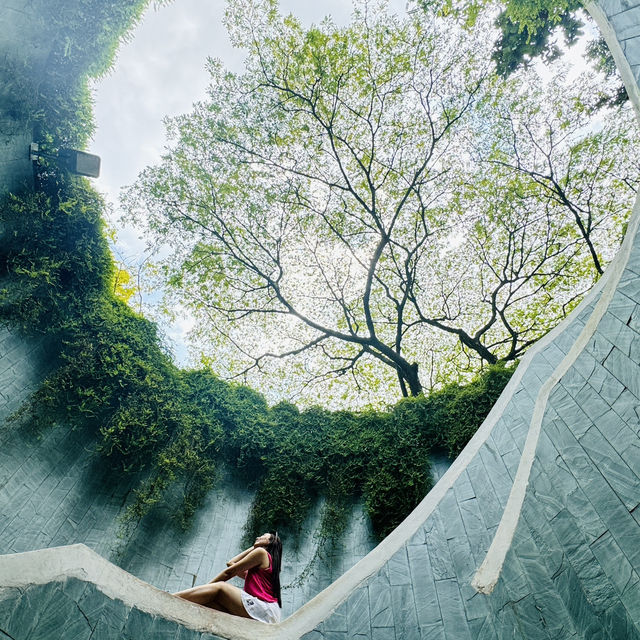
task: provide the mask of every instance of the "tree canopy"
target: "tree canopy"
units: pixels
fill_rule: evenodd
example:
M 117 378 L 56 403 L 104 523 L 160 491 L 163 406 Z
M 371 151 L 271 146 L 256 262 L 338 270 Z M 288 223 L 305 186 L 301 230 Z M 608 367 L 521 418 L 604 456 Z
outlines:
M 432 5 L 431 13 L 411 12 L 402 18 L 386 14 L 385 3 L 357 2 L 351 25 L 339 29 L 329 20 L 305 30 L 295 18 L 278 16 L 275 2 L 231 1 L 227 18 L 234 43 L 248 51 L 245 74 L 228 73 L 219 61 L 209 60 L 211 83 L 207 100 L 195 106 L 193 113 L 168 121 L 172 145 L 161 164 L 146 170 L 124 198 L 131 217 L 146 219 L 151 241 L 171 247 L 159 263 L 171 289 L 199 318 L 198 340 L 216 348 L 209 362 L 217 371 L 250 379 L 285 357 L 287 372 L 307 384 L 350 374 L 357 388 L 389 387 L 395 375 L 401 395 L 416 395 L 453 372 L 516 358 L 570 309 L 598 275 L 620 237 L 620 225 L 636 187 L 632 172 L 626 173 L 635 131 L 625 110 L 602 122 L 597 131 L 588 124 L 593 81 L 585 77 L 569 88 L 559 74 L 547 83 L 531 72 L 501 82 L 491 72 L 488 53 L 490 21 L 481 15 L 470 32 Z
M 505 7 L 498 16 L 495 23 L 499 30 L 499 36 L 495 43 L 492 58 L 496 64 L 496 73 L 506 78 L 518 68 L 526 67 L 537 59 L 548 63 L 561 57 L 564 51 L 558 39 L 563 39 L 564 47 L 574 46 L 585 33 L 583 28 L 591 23 L 591 19 L 586 12 L 582 10 L 582 3 L 576 0 L 507 0 Z M 617 71 L 613 57 L 603 37 L 601 36 L 587 43 L 586 56 L 596 70 L 603 72 L 608 80 L 614 80 L 598 88 L 599 101 L 595 104 L 598 108 L 622 105 L 628 98 L 626 90 Z M 473 16 L 480 10 L 472 4 L 462 12 Z

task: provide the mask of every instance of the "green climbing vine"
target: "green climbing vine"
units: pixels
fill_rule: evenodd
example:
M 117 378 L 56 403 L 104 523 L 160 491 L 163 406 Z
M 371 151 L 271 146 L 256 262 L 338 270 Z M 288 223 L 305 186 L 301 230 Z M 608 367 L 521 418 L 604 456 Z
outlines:
M 87 182 L 46 164 L 41 168 L 36 191 L 8 194 L 0 203 L 0 322 L 26 336 L 39 336 L 49 341 L 57 356 L 47 377 L 13 419 L 42 428 L 59 421 L 90 432 L 105 463 L 117 474 L 134 472 L 139 481 L 124 520 L 135 523 L 178 487 L 183 500 L 175 512 L 176 525 L 187 528 L 223 463 L 242 481 L 257 490 L 247 526 L 248 537 L 269 526 L 299 532 L 312 506 L 321 497 L 325 498 L 320 535 L 324 540 L 338 538 L 346 526 L 353 502 L 362 498 L 377 536 L 385 536 L 409 513 L 430 488 L 429 453 L 435 446 L 456 455 L 476 430 L 513 372 L 501 366 L 489 367 L 477 380 L 465 386 L 451 385 L 429 396 L 406 399 L 385 411 L 333 412 L 315 407 L 302 411 L 288 402 L 269 407 L 262 396 L 247 387 L 223 382 L 207 370 L 180 370 L 171 362 L 154 324 L 130 309 L 114 292 L 116 272 L 105 233 L 103 200 Z M 37 125 L 41 141 L 55 148 L 63 144 L 83 145 L 91 131 L 92 123 L 87 76 L 105 72 L 128 26 L 137 19 L 146 2 L 104 4 L 95 0 L 76 0 L 78 12 L 66 12 L 69 2 L 60 2 L 58 25 L 65 24 L 56 69 L 43 80 L 42 90 L 24 118 Z M 82 41 L 74 36 L 83 15 L 90 15 L 96 28 Z
M 57 343 L 57 364 L 19 416 L 41 428 L 58 420 L 95 433 L 100 452 L 116 472 L 147 471 L 127 515 L 131 519 L 141 518 L 177 483 L 184 488 L 184 501 L 175 518 L 185 527 L 212 484 L 217 466 L 222 460 L 245 482 L 258 488 L 248 527 L 249 536 L 268 525 L 299 531 L 314 501 L 323 495 L 326 499 L 321 529 L 325 537 L 337 537 L 344 528 L 353 501 L 362 496 L 375 531 L 383 537 L 401 521 L 430 488 L 428 453 L 435 446 L 456 454 L 476 430 L 511 375 L 510 369 L 491 367 L 473 383 L 465 386 L 452 385 L 426 397 L 408 398 L 386 411 L 332 412 L 317 407 L 301 411 L 286 402 L 269 408 L 263 396 L 246 387 L 225 383 L 206 370 L 186 371 L 177 369 L 163 349 L 155 325 L 135 313 L 113 294 L 114 267 L 104 232 L 101 198 L 81 179 L 53 172 L 37 193 L 9 196 L 3 205 L 1 222 L 7 239 L 0 248 L 0 319 L 26 334 L 48 336 Z

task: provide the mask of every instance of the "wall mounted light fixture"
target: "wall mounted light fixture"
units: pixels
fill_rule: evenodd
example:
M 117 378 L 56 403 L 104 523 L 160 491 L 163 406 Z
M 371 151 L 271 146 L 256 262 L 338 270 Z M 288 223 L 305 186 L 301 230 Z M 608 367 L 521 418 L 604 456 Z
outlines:
M 31 143 L 29 146 L 29 157 L 31 161 L 36 162 L 42 157 L 52 160 L 59 166 L 77 175 L 95 178 L 99 177 L 100 171 L 100 157 L 83 151 L 71 149 L 60 149 L 58 154 L 51 154 L 40 152 L 38 143 Z

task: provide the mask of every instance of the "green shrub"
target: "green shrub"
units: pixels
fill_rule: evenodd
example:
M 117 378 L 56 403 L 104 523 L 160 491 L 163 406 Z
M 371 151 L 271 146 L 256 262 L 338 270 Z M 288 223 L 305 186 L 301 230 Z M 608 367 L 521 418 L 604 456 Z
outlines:
M 263 396 L 244 386 L 226 384 L 208 371 L 179 371 L 162 348 L 155 325 L 132 311 L 113 294 L 114 269 L 101 222 L 104 204 L 83 179 L 49 177 L 47 192 L 9 197 L 1 222 L 15 241 L 3 244 L 0 254 L 0 320 L 27 333 L 53 335 L 59 346 L 58 364 L 20 415 L 41 427 L 58 420 L 95 432 L 99 450 L 115 471 L 147 471 L 127 518 L 140 518 L 178 484 L 184 487 L 184 502 L 176 518 L 184 527 L 214 481 L 216 465 L 223 460 L 248 485 L 258 489 L 246 532 L 250 536 L 272 526 L 299 533 L 312 506 L 321 495 L 326 499 L 320 534 L 328 540 L 340 536 L 355 500 L 363 498 L 375 532 L 382 538 L 414 508 L 430 488 L 429 451 L 438 446 L 457 454 L 484 419 L 512 372 L 500 366 L 491 367 L 474 382 L 465 386 L 451 385 L 429 396 L 404 399 L 387 411 L 335 412 L 313 407 L 302 412 L 284 401 L 270 409 Z
M 96 300 L 102 296 L 113 273 L 112 259 L 103 231 L 103 202 L 99 195 L 89 187 L 86 181 L 65 178 L 51 180 L 44 191 L 19 197 L 10 194 L 3 203 L 0 213 L 4 239 L 0 244 L 0 276 L 2 280 L 0 291 L 0 314 L 4 321 L 31 332 L 42 333 L 58 332 L 61 327 L 81 321 L 85 310 L 91 308 Z
M 454 385 L 448 386 L 437 394 L 438 407 L 434 419 L 434 427 L 439 428 L 443 434 L 443 445 L 447 450 L 450 456 L 457 456 L 475 433 L 493 406 L 512 375 L 514 369 L 505 367 L 502 363 L 490 366 L 470 384 L 463 386 Z
M 215 480 L 217 466 L 222 461 L 257 492 L 246 530 L 249 537 L 273 526 L 299 534 L 314 502 L 325 497 L 320 536 L 324 540 L 337 539 L 344 529 L 355 500 L 363 499 L 376 534 L 386 536 L 413 508 L 431 487 L 428 453 L 435 446 L 457 452 L 476 429 L 510 375 L 510 371 L 493 367 L 468 387 L 452 386 L 430 396 L 406 399 L 387 411 L 333 412 L 315 407 L 301 412 L 286 401 L 269 409 L 263 396 L 244 386 L 225 383 L 206 370 L 182 371 L 176 368 L 163 348 L 155 325 L 136 313 L 114 294 L 116 272 L 104 232 L 104 202 L 86 181 L 44 165 L 38 181 L 38 192 L 8 195 L 0 204 L 0 322 L 27 335 L 47 336 L 57 347 L 57 359 L 51 373 L 15 417 L 41 428 L 58 420 L 92 433 L 104 462 L 116 473 L 143 472 L 124 521 L 134 523 L 178 487 L 183 500 L 176 512 L 176 524 L 185 528 Z M 53 45 L 52 59 L 29 113 L 39 122 L 41 141 L 54 150 L 61 145 L 82 146 L 93 129 L 87 78 L 105 72 L 120 41 L 147 1 L 101 3 L 95 0 L 57 0 L 42 5 Z
M 330 539 L 338 537 L 343 530 L 354 501 L 362 496 L 375 533 L 381 538 L 395 528 L 421 500 L 431 487 L 429 452 L 434 448 L 444 448 L 452 455 L 457 455 L 479 427 L 514 371 L 494 364 L 469 385 L 451 385 L 430 395 L 404 399 L 388 411 L 336 412 L 313 408 L 300 413 L 291 405 L 282 403 L 261 416 L 260 425 L 249 437 L 252 449 L 251 464 L 260 469 L 260 485 L 248 524 L 247 539 L 270 526 L 298 533 L 317 497 L 322 495 L 326 501 L 322 517 L 320 536 Z M 237 456 L 235 464 L 246 465 L 247 457 Z

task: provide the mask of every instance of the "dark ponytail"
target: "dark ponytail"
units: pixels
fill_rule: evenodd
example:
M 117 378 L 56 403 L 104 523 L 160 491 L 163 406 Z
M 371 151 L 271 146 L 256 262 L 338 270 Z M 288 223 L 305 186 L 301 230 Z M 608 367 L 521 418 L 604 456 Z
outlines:
M 282 608 L 280 577 L 282 551 L 282 544 L 281 540 L 278 536 L 277 532 L 270 534 L 271 538 L 269 544 L 265 547 L 267 551 L 271 556 L 272 560 L 272 574 L 271 578 L 272 582 L 273 592 L 278 602 L 279 607 Z

